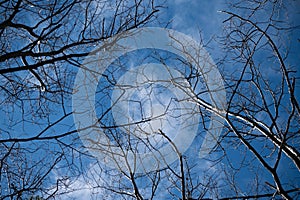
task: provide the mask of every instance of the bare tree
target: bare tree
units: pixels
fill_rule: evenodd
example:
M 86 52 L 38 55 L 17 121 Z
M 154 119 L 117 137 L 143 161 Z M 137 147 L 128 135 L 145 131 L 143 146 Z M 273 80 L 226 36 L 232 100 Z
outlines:
M 261 178 L 257 175 L 257 188 L 264 188 L 261 190 L 274 191 L 273 196 L 280 195 L 285 199 L 292 199 L 299 195 L 299 183 L 298 178 L 288 180 L 279 168 L 285 166 L 287 170 L 294 170 L 295 177 L 298 177 L 300 160 L 298 137 L 299 129 L 299 99 L 297 99 L 295 93 L 297 85 L 297 67 L 289 64 L 289 53 L 290 49 L 283 46 L 287 41 L 286 34 L 298 27 L 280 20 L 280 15 L 285 12 L 285 4 L 279 1 L 273 2 L 265 1 L 261 2 L 249 1 L 242 1 L 232 5 L 233 11 L 221 11 L 229 16 L 225 21 L 227 25 L 225 31 L 224 44 L 229 56 L 228 59 L 231 60 L 235 73 L 228 73 L 228 91 L 230 95 L 228 98 L 228 109 L 225 116 L 229 131 L 226 137 L 230 137 L 231 145 L 233 140 L 232 137 L 236 137 L 239 142 L 243 143 L 245 150 L 251 152 L 253 157 L 263 166 L 264 171 L 271 176 L 273 180 L 260 182 Z M 265 196 L 256 192 L 257 198 Z M 240 168 L 232 167 L 233 172 Z M 261 167 L 254 167 L 254 171 Z M 250 197 L 256 198 L 255 194 Z M 247 198 L 246 194 L 243 198 Z
M 1 65 L 0 69 L 1 83 L 0 98 L 1 110 L 0 147 L 1 151 L 0 176 L 1 183 L 0 190 L 0 199 L 28 199 L 32 196 L 50 198 L 56 195 L 61 185 L 65 184 L 68 176 L 76 176 L 81 173 L 81 157 L 85 154 L 75 128 L 72 124 L 72 112 L 70 102 L 74 77 L 81 62 L 94 46 L 101 44 L 103 40 L 121 32 L 142 26 L 154 20 L 160 7 L 153 1 L 79 1 L 75 0 L 55 1 L 4 1 L 0 2 L 1 21 L 0 26 L 1 54 L 0 59 Z M 59 170 L 64 175 L 56 174 Z
M 228 18 L 224 21 L 224 35 L 220 35 L 219 41 L 225 56 L 217 63 L 223 77 L 224 84 L 216 66 L 202 46 L 171 31 L 154 38 L 150 29 L 137 29 L 157 19 L 157 13 L 161 7 L 153 1 L 83 1 L 43 2 L 35 1 L 5 1 L 1 3 L 1 65 L 1 115 L 5 116 L 1 122 L 0 159 L 1 199 L 63 198 L 126 199 L 244 199 L 273 198 L 294 199 L 299 198 L 300 185 L 299 112 L 299 99 L 296 94 L 299 79 L 298 68 L 290 63 L 289 50 L 286 37 L 300 27 L 281 21 L 283 12 L 287 14 L 286 3 L 279 1 L 259 1 L 245 0 L 229 3 L 228 9 L 219 12 Z M 128 42 L 154 45 L 131 51 L 125 48 Z M 76 95 L 83 87 L 85 91 L 96 91 L 92 97 Z M 171 41 L 169 48 L 153 48 L 162 46 L 167 40 Z M 77 103 L 74 110 L 71 105 L 71 93 Z M 95 121 L 83 117 L 85 113 L 94 117 Z M 95 105 L 92 112 L 85 103 Z M 101 70 L 103 63 L 110 65 Z M 149 37 L 138 37 L 143 33 Z

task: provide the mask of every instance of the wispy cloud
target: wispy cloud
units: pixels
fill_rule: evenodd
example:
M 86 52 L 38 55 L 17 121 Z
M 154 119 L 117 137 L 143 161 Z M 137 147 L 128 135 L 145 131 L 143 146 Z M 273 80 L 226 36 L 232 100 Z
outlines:
M 76 178 L 63 178 L 59 171 L 54 171 L 54 179 L 59 180 L 64 180 L 63 183 L 59 187 L 59 194 L 55 194 L 55 198 L 60 200 L 92 199 L 104 199 L 108 200 L 113 199 L 109 192 L 104 187 L 107 183 L 112 181 L 106 173 L 101 173 L 103 169 L 100 169 L 99 165 L 90 165 L 88 169 Z
M 213 0 L 211 1 L 201 1 L 194 0 L 190 1 L 176 0 L 175 2 L 169 3 L 170 10 L 172 10 L 172 28 L 179 31 L 183 32 L 194 37 L 199 37 L 199 30 L 203 32 L 204 37 L 210 39 L 208 38 L 215 34 L 220 30 L 222 21 L 222 16 L 217 11 L 222 9 L 224 6 L 223 2 Z

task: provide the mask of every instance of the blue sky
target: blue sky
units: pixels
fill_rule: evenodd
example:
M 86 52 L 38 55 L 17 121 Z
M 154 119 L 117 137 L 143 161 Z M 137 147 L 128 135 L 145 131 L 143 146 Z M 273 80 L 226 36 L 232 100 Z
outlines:
M 227 18 L 226 14 L 217 12 L 226 8 L 224 3 L 218 0 L 192 0 L 188 1 L 182 0 L 175 0 L 173 1 L 167 1 L 168 8 L 162 10 L 162 16 L 164 21 L 171 21 L 169 28 L 181 32 L 190 36 L 197 41 L 202 40 L 203 44 L 208 44 L 206 49 L 212 58 L 217 63 L 221 60 L 224 53 L 221 49 L 220 45 L 217 41 L 224 27 L 223 21 Z M 221 171 L 231 163 L 235 163 L 238 167 L 242 162 L 246 165 L 250 163 L 256 165 L 261 174 L 260 180 L 272 182 L 270 175 L 265 172 L 257 161 L 253 159 L 251 154 L 244 155 L 244 148 L 242 145 L 235 148 L 230 148 L 230 145 L 223 147 L 228 149 L 228 160 L 225 160 L 214 166 L 212 160 L 220 158 L 223 152 L 217 152 L 205 158 L 199 158 L 199 149 L 204 136 L 198 135 L 186 153 L 189 163 L 195 166 L 193 170 L 198 173 L 193 177 L 205 180 L 210 175 L 219 180 L 218 184 L 226 194 L 228 188 L 222 180 L 227 176 Z M 114 179 L 102 172 L 100 168 L 92 162 L 86 161 L 85 171 L 75 180 L 68 180 L 65 182 L 72 183 L 70 188 L 77 189 L 82 189 L 66 196 L 62 199 L 69 197 L 78 199 L 87 198 L 94 192 L 99 192 L 100 195 L 109 196 L 109 192 L 99 189 L 92 189 L 94 185 L 99 182 L 105 183 L 106 180 L 110 184 L 114 184 Z M 290 52 L 286 62 L 295 67 L 299 76 L 300 52 L 300 42 L 297 40 L 300 39 L 300 30 L 283 36 L 280 41 L 275 41 L 279 44 L 287 44 L 290 48 Z M 280 16 L 284 19 L 288 20 L 292 25 L 298 25 L 300 20 L 298 8 L 300 8 L 300 1 L 294 1 L 288 8 L 289 19 L 283 12 Z M 245 168 L 239 172 L 237 176 L 241 192 L 242 191 L 253 184 L 249 181 L 256 172 Z M 17 136 L 33 131 L 43 130 L 43 125 L 48 122 L 41 121 L 40 125 L 35 124 L 31 126 L 20 123 L 11 130 Z M 234 71 L 237 66 L 229 62 L 217 67 L 220 67 L 226 75 Z M 286 163 L 282 162 L 280 166 L 279 170 L 284 173 L 287 179 L 291 178 L 298 171 L 288 170 L 286 173 L 285 166 Z M 61 131 L 74 128 L 73 120 L 70 116 L 67 120 L 63 121 L 67 126 L 55 127 Z M 58 170 L 53 172 L 52 176 L 53 180 L 61 177 L 67 172 Z M 5 117 L 5 113 L 1 112 L 1 123 L 7 125 L 13 121 Z M 158 191 L 158 196 L 162 199 L 172 198 L 162 189 Z M 9 111 L 15 113 L 14 122 L 22 119 L 20 115 L 21 111 L 17 109 Z M 264 55 L 260 55 L 256 59 L 265 60 Z M 39 96 L 39 91 L 35 91 L 32 94 Z M 71 104 L 70 98 L 65 104 Z M 150 26 L 160 26 L 155 23 Z M 20 76 L 25 77 L 30 76 L 22 74 Z M 65 141 L 67 142 L 73 138 L 68 138 Z M 266 73 L 271 72 L 267 68 Z M 300 95 L 299 89 L 296 93 Z M 54 115 L 53 119 L 59 117 Z M 70 105 L 67 105 L 68 109 L 70 109 Z M 47 134 L 51 134 L 50 130 Z M 88 177 L 92 179 L 86 179 Z
M 164 11 L 163 15 L 166 21 L 170 20 L 171 22 L 168 28 L 184 33 L 192 37 L 199 42 L 201 39 L 204 44 L 208 43 L 206 50 L 210 53 L 211 57 L 217 62 L 224 55 L 219 44 L 215 41 L 221 36 L 224 25 L 222 22 L 228 17 L 226 14 L 217 12 L 226 8 L 225 4 L 220 1 L 215 0 L 207 1 L 200 1 L 194 0 L 190 1 L 177 0 L 173 1 L 168 1 L 168 8 Z M 265 182 L 272 182 L 272 177 L 267 173 L 265 171 L 258 161 L 254 159 L 252 154 L 248 153 L 245 157 L 245 149 L 243 145 L 239 145 L 235 148 L 231 148 L 231 146 L 223 146 L 228 149 L 227 159 L 216 165 L 211 166 L 210 159 L 214 160 L 222 156 L 222 152 L 217 152 L 204 159 L 200 159 L 198 156 L 199 145 L 201 142 L 201 135 L 194 142 L 186 153 L 188 157 L 188 161 L 196 166 L 194 170 L 198 172 L 194 178 L 200 177 L 205 179 L 207 174 L 213 174 L 217 180 L 225 179 L 226 175 L 222 171 L 226 166 L 232 164 L 236 166 L 253 164 L 256 167 L 254 172 L 247 168 L 242 169 L 236 174 L 237 182 L 240 184 L 237 186 L 241 193 L 239 194 L 243 195 L 243 191 L 247 188 L 251 188 L 253 184 L 253 176 L 255 176 L 255 172 L 259 172 L 261 176 L 259 177 L 258 181 Z M 296 67 L 299 63 L 299 43 L 289 41 L 296 41 L 298 35 L 294 33 L 282 38 L 278 43 L 291 44 L 291 50 L 287 61 Z M 284 157 L 279 169 L 285 176 L 286 181 L 293 177 L 296 171 L 290 170 L 286 171 L 284 166 L 286 165 L 287 159 Z M 289 19 L 291 24 L 297 24 L 299 17 L 299 13 L 293 9 L 298 6 L 296 5 L 288 7 L 288 12 L 291 16 Z M 222 69 L 226 71 L 225 74 L 234 71 L 239 71 L 234 68 L 239 66 L 231 63 L 225 64 L 223 62 Z M 226 194 L 228 188 L 224 186 L 222 181 L 217 182 L 224 192 Z M 163 195 L 166 200 L 168 198 L 163 191 L 159 191 L 159 196 Z M 263 55 L 261 55 L 256 58 L 259 59 L 264 60 Z M 280 16 L 285 18 L 285 12 Z M 272 72 L 266 68 L 266 73 Z M 260 148 L 259 141 L 256 147 Z M 261 13 L 261 17 L 264 18 L 264 17 Z M 88 189 L 86 192 L 90 192 Z

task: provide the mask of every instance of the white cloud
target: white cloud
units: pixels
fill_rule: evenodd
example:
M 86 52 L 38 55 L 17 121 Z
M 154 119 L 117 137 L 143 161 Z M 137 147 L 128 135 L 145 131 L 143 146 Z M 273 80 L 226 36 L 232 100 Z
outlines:
M 107 182 L 111 183 L 110 178 L 107 174 L 101 173 L 103 169 L 100 169 L 99 165 L 90 165 L 87 171 L 82 173 L 79 177 L 73 178 L 69 177 L 67 178 L 63 178 L 62 174 L 58 169 L 54 173 L 54 180 L 64 180 L 63 183 L 59 185 L 58 192 L 55 196 L 55 199 L 62 200 L 66 200 L 73 199 L 71 200 L 82 199 L 103 199 L 104 196 L 108 200 L 113 199 L 113 198 L 106 189 L 103 188 L 103 186 L 107 186 Z
M 216 11 L 221 10 L 224 6 L 223 2 L 213 0 L 209 1 L 200 1 L 194 0 L 190 1 L 176 0 L 175 3 L 169 3 L 170 10 L 173 10 L 172 17 L 172 28 L 178 31 L 180 31 L 191 36 L 195 38 L 199 38 L 199 30 L 203 31 L 204 38 L 209 40 L 212 35 L 219 33 L 222 23 L 222 18 L 225 17 Z

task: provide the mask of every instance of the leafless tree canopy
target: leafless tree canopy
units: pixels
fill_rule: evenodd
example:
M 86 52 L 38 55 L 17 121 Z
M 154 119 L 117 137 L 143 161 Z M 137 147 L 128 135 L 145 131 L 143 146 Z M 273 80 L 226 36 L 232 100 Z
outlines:
M 103 75 L 97 87 L 95 105 L 99 124 L 95 124 L 92 128 L 101 128 L 112 142 L 106 145 L 92 141 L 94 151 L 111 151 L 116 147 L 120 149 L 119 154 L 125 158 L 123 167 L 117 155 L 112 158 L 116 165 L 115 169 L 103 165 L 107 161 L 97 159 L 82 142 L 73 120 L 72 95 L 76 90 L 74 83 L 77 71 L 84 68 L 84 61 L 96 47 L 102 46 L 107 39 L 146 26 L 169 26 L 159 15 L 168 11 L 163 1 L 146 0 L 80 1 L 74 0 L 52 1 L 2 0 L 0 4 L 0 43 L 1 47 L 0 64 L 0 199 L 72 199 L 76 197 L 92 199 L 236 199 L 297 199 L 300 195 L 300 133 L 299 76 L 299 61 L 294 63 L 295 51 L 299 50 L 299 41 L 294 41 L 294 34 L 299 33 L 299 24 L 288 11 L 295 1 L 261 1 L 251 0 L 231 1 L 217 14 L 225 18 L 222 33 L 213 37 L 220 48 L 216 64 L 223 78 L 226 92 L 226 107 L 216 106 L 212 89 L 204 83 L 207 72 L 194 70 L 193 65 L 200 65 L 194 57 L 189 58 L 189 52 L 184 43 L 181 51 L 188 59 L 160 50 L 149 49 L 130 53 L 113 62 Z M 181 118 L 189 122 L 199 118 L 197 125 L 190 123 L 183 130 L 199 129 L 190 148 L 185 152 L 181 152 L 172 134 Z M 203 158 L 199 154 L 200 143 L 205 140 L 202 134 L 209 133 L 209 122 L 215 116 L 225 125 L 211 153 Z M 165 166 L 144 173 L 136 172 L 127 156 L 129 151 L 135 159 L 141 152 L 155 152 L 156 157 Z M 121 120 L 124 113 L 118 102 L 127 91 L 132 97 L 126 106 L 136 110 L 126 122 Z M 171 64 L 177 67 L 176 71 L 169 70 L 157 72 L 157 77 L 152 77 L 143 64 L 151 61 L 162 67 Z M 170 163 L 164 153 L 158 149 L 168 143 L 175 153 L 176 160 Z M 174 88 L 181 90 L 182 98 L 170 94 Z M 164 99 L 148 100 L 160 93 L 167 94 Z M 133 77 L 144 77 L 131 80 L 121 75 L 125 72 Z M 127 70 L 131 64 L 139 66 L 132 71 Z M 172 78 L 170 82 L 165 81 L 162 74 Z M 115 111 L 117 119 L 111 120 Z M 164 121 L 160 117 L 171 116 Z M 106 103 L 116 100 L 113 105 Z M 162 129 L 166 123 L 169 128 Z M 120 90 L 114 94 L 111 90 Z M 149 167 L 148 163 L 141 167 Z
M 67 176 L 77 176 L 80 172 L 80 157 L 86 153 L 80 150 L 81 144 L 72 121 L 70 100 L 72 92 L 72 86 L 77 69 L 86 55 L 105 39 L 124 31 L 140 27 L 156 19 L 156 14 L 161 7 L 153 1 L 79 1 L 75 0 L 57 1 L 4 1 L 0 3 L 1 20 L 0 24 L 1 52 L 0 60 L 1 64 L 0 70 L 1 78 L 1 126 L 0 130 L 1 136 L 1 156 L 0 173 L 1 185 L 0 192 L 1 199 L 28 199 L 32 196 L 42 196 L 46 198 L 54 197 Z M 55 177 L 53 172 L 59 168 L 65 172 L 65 176 Z

